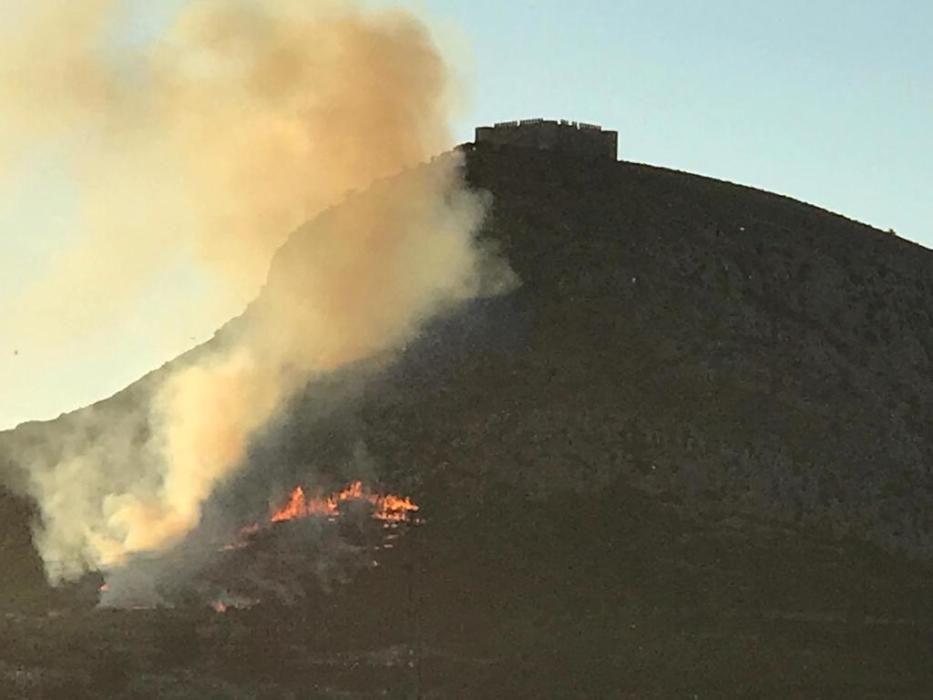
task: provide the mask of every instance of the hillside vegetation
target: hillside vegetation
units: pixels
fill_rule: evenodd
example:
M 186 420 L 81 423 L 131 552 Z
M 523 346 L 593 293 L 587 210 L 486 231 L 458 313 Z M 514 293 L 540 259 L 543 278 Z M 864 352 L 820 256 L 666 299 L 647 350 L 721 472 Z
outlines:
M 791 199 L 707 178 L 641 165 L 466 145 L 469 184 L 491 193 L 493 205 L 481 236 L 496 243 L 522 282 L 509 294 L 472 303 L 435 322 L 384 371 L 349 371 L 308 387 L 281 418 L 255 437 L 249 464 L 208 509 L 208 519 L 234 503 L 266 504 L 269 481 L 294 484 L 310 472 L 335 481 L 355 476 L 360 453 L 379 480 L 421 503 L 425 523 L 403 537 L 381 566 L 299 604 L 303 616 L 272 606 L 222 617 L 179 611 L 137 619 L 153 634 L 124 635 L 117 647 L 144 680 L 117 679 L 113 696 L 141 697 L 158 685 L 217 676 L 217 697 L 233 697 L 223 684 L 249 680 L 253 698 L 311 691 L 368 697 L 384 691 L 428 697 L 928 697 L 933 685 L 929 657 L 933 616 L 929 593 L 933 539 L 933 441 L 928 425 L 933 412 L 933 253 L 905 240 Z M 60 605 L 63 594 L 40 587 L 41 568 L 29 544 L 28 502 L 5 496 L 2 558 L 19 572 L 0 579 L 6 599 L 22 607 Z M 0 435 L 0 453 L 12 475 L 24 444 L 50 453 L 82 424 L 79 413 Z M 5 640 L 18 664 L 41 669 L 63 637 L 42 636 L 26 616 Z M 198 642 L 198 657 L 166 665 L 144 652 L 176 626 Z M 133 615 L 84 613 L 58 631 L 69 641 L 118 629 Z M 92 410 L 114 412 L 144 395 L 158 373 Z M 404 649 L 395 662 L 349 661 L 338 650 Z M 31 652 L 19 642 L 30 629 L 37 640 Z M 90 689 L 99 677 L 87 673 L 78 680 Z M 73 671 L 58 669 L 48 688 Z M 314 236 L 314 221 L 294 235 Z M 110 669 L 107 655 L 92 668 Z

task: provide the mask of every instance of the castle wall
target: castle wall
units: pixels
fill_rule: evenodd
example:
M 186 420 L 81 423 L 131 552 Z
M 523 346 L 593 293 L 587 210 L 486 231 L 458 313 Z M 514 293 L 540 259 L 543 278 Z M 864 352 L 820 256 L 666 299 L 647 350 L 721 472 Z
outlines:
M 607 131 L 596 125 L 566 121 L 549 121 L 541 119 L 497 123 L 492 127 L 480 127 L 476 129 L 475 142 L 500 147 L 504 146 L 528 148 L 574 154 L 590 158 L 606 158 L 617 159 L 618 143 L 618 133 L 614 131 Z

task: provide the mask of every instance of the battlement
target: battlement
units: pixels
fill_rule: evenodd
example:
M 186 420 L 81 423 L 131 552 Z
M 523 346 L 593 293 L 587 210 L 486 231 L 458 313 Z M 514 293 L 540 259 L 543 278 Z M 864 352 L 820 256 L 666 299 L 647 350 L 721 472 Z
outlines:
M 539 119 L 529 119 L 517 121 L 500 122 L 491 127 L 477 127 L 475 134 L 475 143 L 499 147 L 503 146 L 529 148 L 574 154 L 590 158 L 610 158 L 615 161 L 618 156 L 618 132 L 605 130 L 599 125 L 564 120 L 554 121 Z

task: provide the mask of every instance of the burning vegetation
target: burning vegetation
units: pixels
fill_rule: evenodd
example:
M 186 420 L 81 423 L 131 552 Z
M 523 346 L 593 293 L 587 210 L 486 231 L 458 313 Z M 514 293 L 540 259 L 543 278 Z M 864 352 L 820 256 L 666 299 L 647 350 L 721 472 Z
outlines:
M 410 497 L 377 493 L 367 488 L 362 481 L 353 481 L 341 490 L 330 494 L 309 496 L 301 485 L 295 487 L 284 504 L 272 507 L 265 522 L 253 522 L 239 529 L 236 541 L 223 547 L 224 551 L 246 547 L 259 534 L 272 525 L 310 518 L 321 518 L 331 521 L 337 520 L 347 507 L 361 506 L 366 508 L 371 519 L 381 522 L 384 528 L 393 529 L 404 523 L 420 524 L 422 520 L 415 517 L 420 508 Z
M 270 522 L 275 523 L 309 517 L 339 517 L 341 504 L 349 502 L 359 502 L 368 503 L 372 509 L 371 517 L 384 522 L 407 522 L 411 514 L 417 512 L 419 508 L 410 498 L 393 495 L 380 495 L 365 489 L 361 481 L 354 481 L 341 491 L 325 497 L 307 497 L 302 487 L 298 486 L 292 491 L 286 504 L 272 513 Z
M 346 580 L 347 572 L 379 566 L 378 552 L 394 549 L 404 526 L 423 523 L 416 515 L 420 507 L 409 497 L 375 492 L 359 481 L 353 481 L 337 492 L 311 495 L 303 485 L 296 486 L 282 503 L 271 505 L 267 517 L 240 528 L 234 541 L 222 547 L 230 556 L 202 582 L 215 591 L 209 603 L 215 612 L 224 613 L 233 608 L 250 608 L 265 600 L 275 600 L 290 604 L 306 595 L 310 571 L 326 591 L 334 580 Z M 288 530 L 276 532 L 276 525 L 317 518 L 325 524 L 327 533 L 303 547 L 295 548 L 294 533 Z M 352 533 L 336 527 L 342 515 L 361 517 L 374 526 L 365 530 L 368 534 L 353 528 Z

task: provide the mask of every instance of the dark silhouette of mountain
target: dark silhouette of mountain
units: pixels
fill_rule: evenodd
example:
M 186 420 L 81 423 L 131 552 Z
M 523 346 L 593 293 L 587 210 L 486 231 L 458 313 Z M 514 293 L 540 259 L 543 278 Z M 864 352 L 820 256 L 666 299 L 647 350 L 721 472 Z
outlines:
M 933 441 L 927 424 L 933 413 L 933 254 L 916 244 L 786 197 L 676 171 L 530 150 L 465 146 L 468 181 L 494 196 L 482 237 L 496 242 L 522 282 L 513 293 L 468 304 L 433 323 L 386 370 L 362 379 L 356 370 L 311 386 L 256 438 L 244 474 L 218 494 L 206 517 L 268 499 L 267 480 L 294 484 L 308 468 L 325 472 L 363 448 L 384 482 L 414 496 L 424 516 L 375 567 L 287 609 L 276 603 L 219 616 L 192 611 L 74 613 L 51 634 L 28 616 L 10 624 L 0 682 L 11 683 L 7 666 L 50 667 L 46 691 L 66 676 L 79 639 L 102 639 L 124 657 L 94 656 L 84 688 L 113 680 L 129 697 L 152 690 L 115 672 L 117 665 L 199 693 L 190 672 L 251 688 L 255 697 L 342 690 L 358 697 L 388 689 L 402 697 L 872 697 L 927 698 L 933 690 L 933 605 L 930 594 L 933 543 Z M 40 567 L 29 543 L 29 505 L 9 495 L 3 500 L 3 561 L 12 563 L 0 583 L 8 602 L 51 605 Z M 54 451 L 59 432 L 77 429 L 74 415 L 0 434 L 0 454 L 14 442 Z M 94 408 L 117 416 L 159 379 L 157 374 Z M 187 647 L 198 650 L 167 663 L 140 650 Z M 313 235 L 314 222 L 295 236 Z

